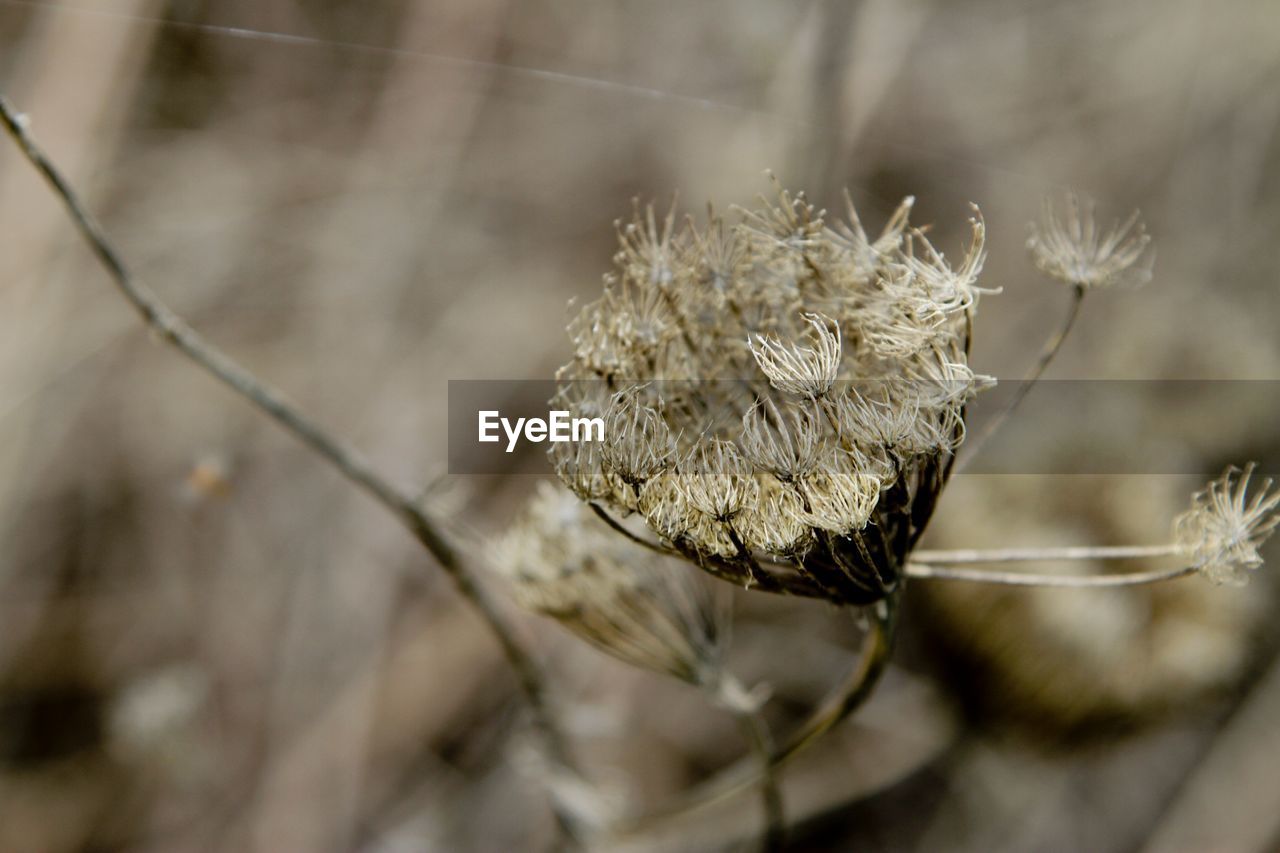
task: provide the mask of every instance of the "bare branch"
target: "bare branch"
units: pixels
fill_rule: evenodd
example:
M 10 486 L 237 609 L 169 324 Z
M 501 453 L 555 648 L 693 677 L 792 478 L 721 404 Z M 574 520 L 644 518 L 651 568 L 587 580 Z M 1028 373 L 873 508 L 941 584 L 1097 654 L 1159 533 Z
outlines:
M 1071 331 L 1078 317 L 1086 291 L 1084 285 L 1076 285 L 1073 290 L 1072 298 L 1065 317 L 1059 328 L 1045 343 L 1034 365 L 1021 382 L 1008 404 L 987 423 L 982 432 L 968 442 L 965 449 L 965 457 L 960 466 L 962 470 L 975 458 L 982 448 L 999 430 L 1012 415 L 1055 358 Z
M 1031 562 L 1035 561 L 1116 560 L 1172 556 L 1180 552 L 1179 546 L 1172 544 L 1151 546 L 1106 546 L 1102 547 L 1082 546 L 1006 549 L 914 550 L 911 560 L 930 565 L 947 565 L 983 563 Z
M 785 840 L 785 813 L 774 760 L 775 748 L 768 726 L 759 710 L 744 710 L 736 714 L 759 763 L 760 787 L 764 817 L 764 830 L 760 849 L 769 853 L 783 849 Z
M 643 538 L 629 530 L 618 521 L 599 503 L 591 502 L 589 505 L 592 511 L 612 529 L 638 545 L 660 554 L 670 556 L 681 556 L 679 552 Z
M 887 665 L 896 635 L 901 593 L 900 588 L 869 609 L 870 627 L 857 662 L 845 679 L 833 689 L 819 707 L 779 746 L 773 750 L 772 768 L 774 772 L 814 743 L 865 703 L 872 693 Z M 755 761 L 744 761 L 733 765 L 660 807 L 622 819 L 610 829 L 619 838 L 642 836 L 679 817 L 728 798 L 762 782 L 763 773 Z
M 388 482 L 373 469 L 358 450 L 330 434 L 287 400 L 281 392 L 265 383 L 198 334 L 131 273 L 96 218 L 87 210 L 76 191 L 29 134 L 27 118 L 13 109 L 7 100 L 0 94 L 0 121 L 34 168 L 42 175 L 64 206 L 73 223 L 126 300 L 137 310 L 146 325 L 157 335 L 262 411 L 394 514 L 433 557 L 451 579 L 459 593 L 474 607 L 498 641 L 532 710 L 535 724 L 545 738 L 552 760 L 568 766 L 570 762 L 568 747 L 550 712 L 538 667 L 516 638 L 510 624 L 462 561 L 437 526 L 420 507 L 412 494 Z
M 1075 576 L 1069 575 L 1050 575 L 951 568 L 911 562 L 904 568 L 907 578 L 953 580 L 1019 586 L 1070 588 L 1110 588 L 1151 584 L 1175 579 L 1197 573 L 1200 568 L 1193 566 L 1167 570 L 1108 575 Z

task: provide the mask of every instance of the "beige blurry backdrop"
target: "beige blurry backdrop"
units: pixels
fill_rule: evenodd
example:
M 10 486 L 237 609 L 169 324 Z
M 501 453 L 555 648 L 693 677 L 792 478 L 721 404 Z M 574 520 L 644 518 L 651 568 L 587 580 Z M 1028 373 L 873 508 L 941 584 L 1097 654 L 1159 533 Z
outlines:
M 582 0 L 392 2 L 83 0 L 0 3 L 0 85 L 97 210 L 135 270 L 200 330 L 368 452 L 397 481 L 434 486 L 426 497 L 467 538 L 501 528 L 531 487 L 531 477 L 443 479 L 448 378 L 546 378 L 566 357 L 566 301 L 596 294 L 631 197 L 746 203 L 766 187 L 764 168 L 833 208 L 845 186 L 874 227 L 909 193 L 942 247 L 958 251 L 970 200 L 981 205 L 991 233 L 987 281 L 1006 290 L 982 304 L 973 364 L 989 374 L 1018 377 L 1065 309 L 1066 291 L 1035 277 L 1021 247 L 1042 195 L 1068 186 L 1092 193 L 1108 216 L 1141 207 L 1159 250 L 1156 279 L 1144 290 L 1091 295 L 1054 378 L 1280 379 L 1280 18 L 1270 2 L 629 2 Z M 23 161 L 0 147 L 0 850 L 487 850 L 537 847 L 550 838 L 544 784 L 520 704 L 491 639 L 397 524 L 257 414 L 144 333 Z M 1272 849 L 1280 838 L 1280 676 L 1272 661 L 1276 601 L 1265 581 L 1238 593 L 1184 580 L 1185 587 L 1099 594 L 937 588 L 912 593 L 899 663 L 870 707 L 812 760 L 790 771 L 788 795 L 802 849 L 1004 850 Z M 740 752 L 733 724 L 684 690 L 626 670 L 525 617 L 520 629 L 554 665 L 558 697 L 600 787 L 627 803 L 657 802 Z M 1179 477 L 964 477 L 941 504 L 933 545 L 1159 542 L 1196 480 Z M 734 665 L 775 687 L 774 723 L 791 725 L 849 663 L 857 626 L 821 606 L 739 595 Z M 1155 409 L 1147 417 L 1180 424 L 1206 469 L 1252 458 L 1280 470 L 1276 425 L 1264 400 L 1206 417 Z M 752 799 L 665 834 L 671 849 L 737 843 L 751 835 Z M 1142 428 L 1092 430 L 1083 422 L 1043 424 L 1046 455 L 1140 445 Z

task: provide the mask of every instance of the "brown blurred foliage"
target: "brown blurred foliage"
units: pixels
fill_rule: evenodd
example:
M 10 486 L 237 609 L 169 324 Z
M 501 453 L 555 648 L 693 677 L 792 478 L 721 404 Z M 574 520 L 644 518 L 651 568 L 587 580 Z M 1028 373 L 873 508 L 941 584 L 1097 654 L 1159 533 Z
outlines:
M 918 222 L 963 223 L 967 201 L 980 203 L 990 230 L 987 280 L 1006 291 L 981 306 L 973 366 L 1016 378 L 1055 324 L 1066 294 L 1036 276 L 1021 248 L 1042 194 L 1073 185 L 1118 214 L 1141 207 L 1160 255 L 1148 288 L 1093 296 L 1052 375 L 1062 378 L 1280 378 L 1280 242 L 1280 19 L 1269 2 L 851 2 L 654 4 L 591 0 L 389 2 L 73 0 L 0 3 L 0 89 L 31 116 L 35 132 L 89 198 L 137 272 L 196 327 L 363 448 L 396 480 L 427 484 L 444 472 L 448 378 L 545 378 L 565 357 L 566 300 L 595 293 L 631 195 L 748 202 L 767 168 L 832 208 L 846 186 L 874 228 L 910 193 Z M 244 404 L 147 337 L 14 149 L 0 148 L 0 850 L 519 850 L 551 839 L 543 788 L 519 699 L 492 640 L 397 524 Z M 1196 588 L 1086 595 L 935 587 L 912 592 L 898 664 L 869 708 L 786 780 L 800 849 L 1272 849 L 1280 839 L 1280 708 L 1270 585 L 1227 591 Z M 552 663 L 556 696 L 600 786 L 652 803 L 734 758 L 742 748 L 730 721 L 686 691 L 607 661 L 529 618 L 522 631 Z M 1196 480 L 969 477 L 943 501 L 930 546 L 1159 541 Z M 816 605 L 740 595 L 733 661 L 742 674 L 774 685 L 774 722 L 785 729 L 846 669 L 859 633 L 850 618 Z M 1277 471 L 1275 422 L 1244 409 L 1184 423 L 1210 470 L 1251 457 Z M 470 537 L 501 527 L 532 483 L 526 476 L 477 478 L 451 500 L 458 531 Z M 666 834 L 670 849 L 746 842 L 755 801 Z M 1046 454 L 1142 442 L 1141 432 L 1099 435 L 1067 422 L 1044 426 Z

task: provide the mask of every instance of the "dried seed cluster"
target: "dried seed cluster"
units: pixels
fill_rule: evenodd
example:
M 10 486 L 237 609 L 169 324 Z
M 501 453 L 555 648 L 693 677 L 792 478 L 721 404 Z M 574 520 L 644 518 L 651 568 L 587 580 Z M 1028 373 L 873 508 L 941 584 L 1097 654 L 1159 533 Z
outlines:
M 727 220 L 711 211 L 706 223 L 678 222 L 674 207 L 660 222 L 649 206 L 618 226 L 619 250 L 600 299 L 584 307 L 568 327 L 575 355 L 560 371 L 556 408 L 606 420 L 605 442 L 556 445 L 551 454 L 561 480 L 577 495 L 619 517 L 639 513 L 664 546 L 720 578 L 769 590 L 862 604 L 877 600 L 895 588 L 906 555 L 926 525 L 964 432 L 964 405 L 984 381 L 966 365 L 972 319 L 980 293 L 978 279 L 984 260 L 984 225 L 975 207 L 971 245 L 953 265 L 908 221 L 913 199 L 904 200 L 877 238 L 868 236 L 850 202 L 845 220 L 831 223 L 804 198 L 776 186 L 776 196 Z
M 1250 500 L 1247 491 L 1255 465 L 1251 462 L 1243 470 L 1233 467 L 1193 496 L 1191 508 L 1175 520 L 1174 531 L 1178 545 L 1204 575 L 1216 583 L 1242 585 L 1247 579 L 1247 573 L 1264 564 L 1259 549 L 1280 523 L 1280 492 L 1272 491 L 1272 480 L 1266 479 Z
M 493 562 L 510 581 L 516 600 L 522 607 L 554 618 L 574 633 L 609 654 L 632 665 L 718 691 L 730 681 L 719 666 L 727 613 L 716 607 L 702 579 L 670 558 L 656 558 L 611 531 L 590 509 L 565 489 L 543 482 L 517 522 L 493 545 Z
M 1149 251 L 1150 238 L 1136 210 L 1125 221 L 1116 223 L 1104 233 L 1097 225 L 1093 201 L 1081 200 L 1074 192 L 1065 196 L 1061 216 L 1048 198 L 1043 203 L 1042 223 L 1032 225 L 1027 247 L 1037 268 L 1049 277 L 1087 290 L 1118 285 L 1138 286 L 1151 280 L 1155 251 Z

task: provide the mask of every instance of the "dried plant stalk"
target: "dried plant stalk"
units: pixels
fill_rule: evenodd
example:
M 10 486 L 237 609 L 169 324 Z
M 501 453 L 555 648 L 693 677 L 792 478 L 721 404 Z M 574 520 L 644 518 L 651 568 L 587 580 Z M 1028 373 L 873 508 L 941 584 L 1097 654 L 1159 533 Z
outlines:
M 540 670 L 521 644 L 504 616 L 470 572 L 446 538 L 410 493 L 381 477 L 355 448 L 334 436 L 290 403 L 279 390 L 267 385 L 220 350 L 210 344 L 132 275 L 103 229 L 80 200 L 77 193 L 29 134 L 27 117 L 14 110 L 6 99 L 0 94 L 0 121 L 31 164 L 48 182 L 82 236 L 123 295 L 154 333 L 254 405 L 394 514 L 451 579 L 459 593 L 475 608 L 498 642 L 515 675 L 554 760 L 569 767 L 572 763 L 567 743 L 550 710 Z M 571 820 L 558 812 L 561 828 L 572 833 Z

